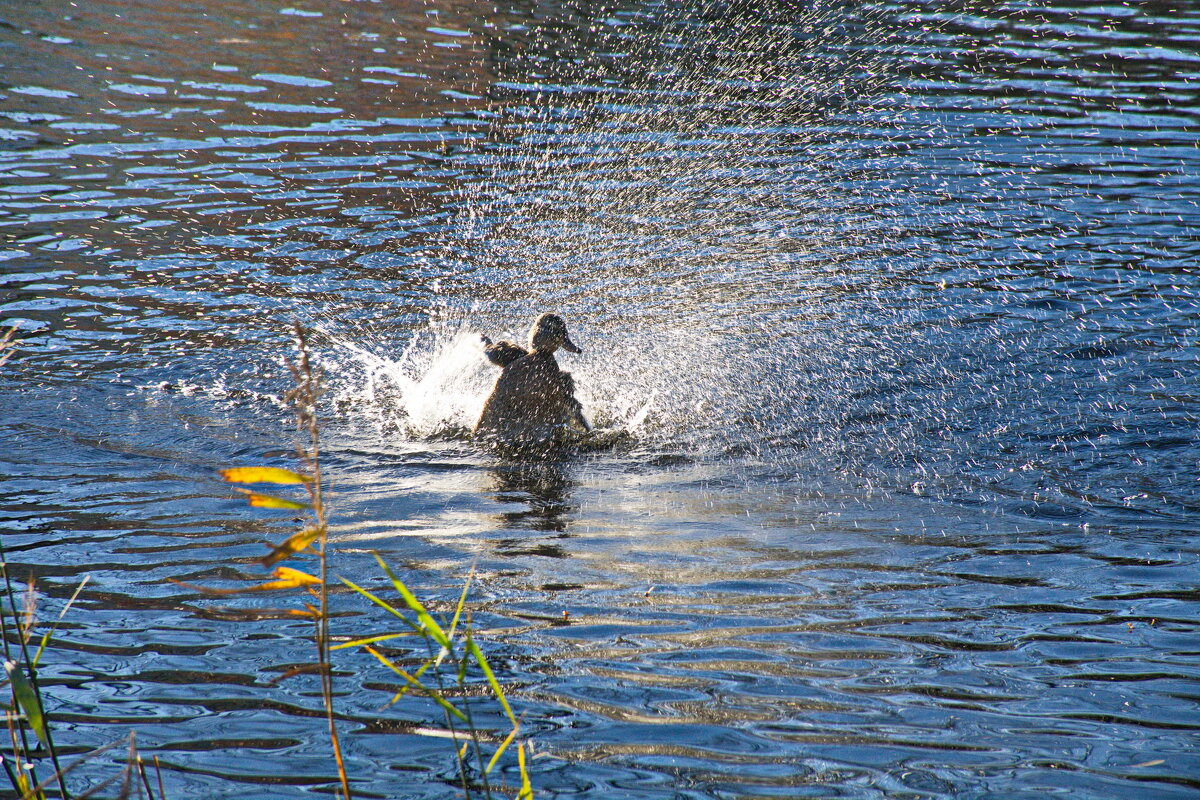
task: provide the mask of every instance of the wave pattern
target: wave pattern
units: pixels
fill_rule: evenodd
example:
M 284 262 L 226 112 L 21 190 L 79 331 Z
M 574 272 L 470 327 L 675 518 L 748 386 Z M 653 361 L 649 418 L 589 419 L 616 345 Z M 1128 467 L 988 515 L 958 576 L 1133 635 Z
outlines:
M 311 681 L 280 677 L 309 657 L 308 631 L 265 597 L 220 603 L 174 582 L 230 586 L 255 580 L 255 561 L 293 522 L 249 512 L 213 475 L 220 466 L 289 459 L 287 329 L 293 317 L 312 324 L 329 383 L 324 442 L 333 483 L 339 572 L 372 584 L 376 549 L 436 608 L 452 607 L 470 563 L 479 569 L 474 618 L 533 734 L 538 794 L 555 797 L 1192 797 L 1200 784 L 1196 747 L 1197 392 L 1199 13 L 1190 2 L 882 2 L 514 3 L 485 12 L 432 2 L 411 9 L 319 0 L 288 8 L 216 1 L 200 15 L 188 4 L 50 3 L 0 14 L 0 325 L 18 325 L 23 347 L 0 373 L 0 523 L 10 576 L 40 589 L 43 619 L 56 615 L 84 575 L 91 577 L 44 662 L 43 677 L 67 749 L 82 752 L 137 728 L 140 748 L 161 760 L 170 796 L 305 796 L 325 792 L 333 779 Z M 513 337 L 548 306 L 565 313 L 585 354 L 563 357 L 595 422 L 634 434 L 632 447 L 555 464 L 493 463 L 465 437 L 492 378 L 476 347 L 478 333 Z M 386 705 L 399 686 L 351 653 L 339 673 L 349 765 L 365 795 L 443 798 L 456 779 L 435 706 Z M 373 624 L 350 596 L 335 597 L 347 636 Z M 502 727 L 498 709 L 478 708 L 480 724 Z M 81 785 L 108 773 L 97 763 L 79 772 Z

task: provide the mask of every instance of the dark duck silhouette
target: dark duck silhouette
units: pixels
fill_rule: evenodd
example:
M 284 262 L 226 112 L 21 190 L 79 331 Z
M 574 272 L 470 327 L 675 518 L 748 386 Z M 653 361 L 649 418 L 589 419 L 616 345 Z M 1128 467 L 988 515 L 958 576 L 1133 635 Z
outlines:
M 572 433 L 582 434 L 592 430 L 576 397 L 573 377 L 559 367 L 554 355 L 559 348 L 577 354 L 583 351 L 569 339 L 565 322 L 556 314 L 541 314 L 530 329 L 528 348 L 507 341 L 494 342 L 482 336 L 486 358 L 502 370 L 487 400 L 475 429 L 476 436 L 509 454 L 549 454 L 569 444 Z

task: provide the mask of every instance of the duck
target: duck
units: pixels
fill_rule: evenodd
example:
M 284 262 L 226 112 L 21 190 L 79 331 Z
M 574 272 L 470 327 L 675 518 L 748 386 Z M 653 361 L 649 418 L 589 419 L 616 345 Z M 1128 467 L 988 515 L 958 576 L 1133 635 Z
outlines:
M 572 433 L 587 433 L 592 429 L 575 394 L 575 384 L 571 375 L 559 367 L 554 354 L 561 349 L 577 355 L 583 352 L 569 337 L 565 321 L 558 314 L 544 313 L 535 320 L 530 329 L 527 347 L 508 341 L 493 342 L 486 336 L 481 337 L 486 358 L 501 370 L 474 429 L 474 436 L 509 454 L 546 454 L 560 449 L 570 440 Z

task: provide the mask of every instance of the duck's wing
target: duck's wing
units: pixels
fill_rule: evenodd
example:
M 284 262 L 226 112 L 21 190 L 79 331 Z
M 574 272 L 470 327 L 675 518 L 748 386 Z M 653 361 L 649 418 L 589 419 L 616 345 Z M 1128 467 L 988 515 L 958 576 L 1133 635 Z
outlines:
M 590 432 L 593 428 L 584 415 L 582 405 L 575 396 L 575 384 L 571 374 L 564 371 L 560 375 L 570 414 L 570 421 L 582 428 L 583 432 Z
M 582 428 L 583 432 L 591 432 L 593 428 L 584 415 L 581 403 L 573 397 L 571 398 L 572 408 L 572 421 Z
M 502 341 L 493 343 L 484 337 L 484 353 L 491 363 L 502 368 L 507 366 L 523 356 L 528 355 L 528 351 L 522 347 L 509 341 Z

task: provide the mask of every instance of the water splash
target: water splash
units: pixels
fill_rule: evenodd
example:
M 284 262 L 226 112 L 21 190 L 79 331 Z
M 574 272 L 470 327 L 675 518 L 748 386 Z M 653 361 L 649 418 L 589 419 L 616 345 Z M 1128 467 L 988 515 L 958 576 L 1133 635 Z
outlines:
M 587 342 L 583 356 L 560 354 L 560 365 L 574 375 L 585 413 L 596 428 L 629 434 L 646 448 L 698 447 L 730 436 L 740 406 L 753 402 L 736 391 L 738 384 L 731 371 L 738 360 L 730 340 L 715 332 L 666 327 L 619 333 L 593 328 L 584 321 L 573 327 L 580 342 Z M 472 322 L 460 320 L 434 324 L 413 334 L 395 355 L 382 354 L 383 345 L 356 341 L 326 332 L 329 347 L 322 356 L 336 405 L 350 422 L 375 426 L 381 433 L 414 443 L 468 438 L 498 372 L 484 357 L 478 327 Z
M 373 423 L 383 431 L 416 440 L 466 438 L 480 413 L 487 386 L 487 371 L 478 334 L 465 327 L 451 328 L 444 326 L 417 332 L 396 356 L 381 355 L 370 346 L 333 335 L 328 337 L 333 349 L 323 355 L 336 405 L 355 420 Z

